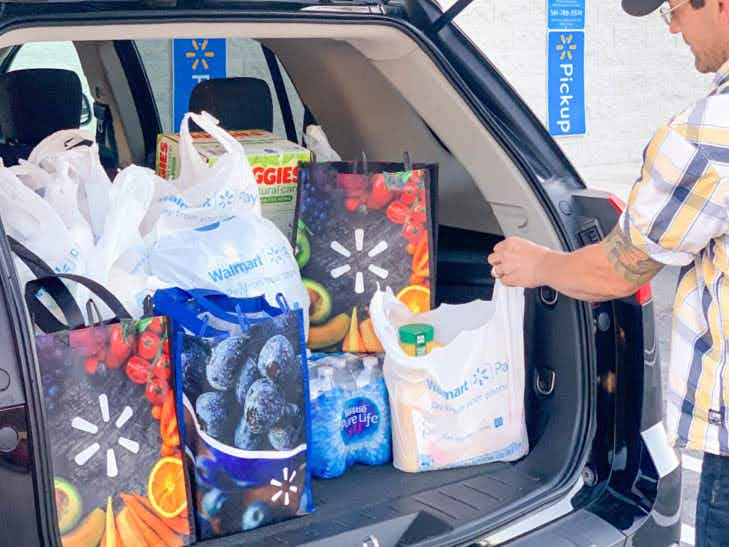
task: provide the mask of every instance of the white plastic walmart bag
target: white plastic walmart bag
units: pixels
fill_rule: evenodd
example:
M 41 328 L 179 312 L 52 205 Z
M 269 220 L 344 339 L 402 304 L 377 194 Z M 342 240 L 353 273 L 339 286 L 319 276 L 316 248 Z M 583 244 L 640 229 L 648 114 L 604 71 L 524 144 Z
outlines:
M 41 258 L 55 270 L 61 273 L 82 273 L 85 257 L 92 244 L 90 230 L 77 239 L 58 213 L 51 205 L 21 180 L 13 168 L 0 167 L 0 213 L 7 236 L 14 238 Z M 17 257 L 15 261 L 19 274 L 21 286 L 35 277 Z
M 187 289 L 200 288 L 213 289 L 234 297 L 249 297 L 265 295 L 268 301 L 275 302 L 278 292 L 284 295 L 290 307 L 303 309 L 307 333 L 309 300 L 307 291 L 303 285 L 291 244 L 279 229 L 270 221 L 253 210 L 217 224 L 200 229 L 183 230 L 168 234 L 154 243 L 150 249 L 148 259 L 149 273 L 158 283 Z
M 370 315 L 376 332 L 386 352 L 384 371 L 391 406 L 394 466 L 402 471 L 414 472 L 518 459 L 529 453 L 524 406 L 525 373 L 523 332 L 524 304 L 523 289 L 505 287 L 497 280 L 492 301 L 477 300 L 463 305 L 443 305 L 427 313 L 414 315 L 388 290 L 375 292 L 370 305 Z M 444 345 L 425 356 L 409 358 L 399 346 L 398 327 L 411 323 L 428 323 L 434 326 L 436 340 Z
M 38 192 L 62 215 L 74 214 L 84 219 L 92 231 L 95 240 L 100 239 L 109 209 L 109 195 L 111 188 L 111 182 L 100 161 L 98 146 L 94 141 L 94 135 L 79 129 L 71 129 L 56 132 L 42 140 L 33 150 L 26 162 L 21 160 L 21 165 L 17 168 L 21 180 Z M 27 170 L 27 177 L 20 173 Z
M 257 184 L 244 150 L 241 144 L 226 131 L 218 126 L 218 121 L 207 112 L 201 114 L 187 113 L 183 118 L 180 129 L 180 175 L 178 179 L 168 181 L 155 176 L 156 195 L 141 229 L 144 235 L 151 234 L 158 239 L 167 233 L 177 230 L 195 228 L 210 225 L 245 211 L 257 211 L 260 215 L 261 208 Z M 188 129 L 191 120 L 218 142 L 225 151 L 211 166 L 201 156 L 194 146 L 194 140 Z
M 116 261 L 131 248 L 142 243 L 139 227 L 149 208 L 154 188 L 145 181 L 119 177 L 112 186 L 98 159 L 98 147 L 85 137 L 91 136 L 81 131 L 69 130 L 55 133 L 42 141 L 33 151 L 28 161 L 12 167 L 0 167 L 0 213 L 7 234 L 37 255 L 56 272 L 81 274 L 106 286 Z M 35 276 L 16 256 L 14 260 L 21 288 Z M 87 288 L 73 283 L 69 288 L 79 302 L 84 302 L 89 295 Z M 115 291 L 123 300 L 128 291 L 120 284 Z M 105 318 L 113 315 L 101 304 L 100 311 Z M 55 313 L 58 306 L 49 300 L 46 306 Z
M 277 294 L 282 293 L 291 307 L 298 307 L 303 310 L 308 333 L 308 293 L 303 285 L 291 244 L 276 226 L 262 216 L 257 184 L 242 145 L 217 125 L 217 120 L 206 113 L 200 115 L 189 113 L 183 119 L 180 135 L 180 178 L 174 181 L 164 180 L 150 170 L 135 166 L 124 169 L 117 177 L 115 184 L 121 179 L 132 179 L 153 188 L 155 196 L 142 228 L 143 240 L 129 249 L 116 264 L 110 279 L 111 290 L 125 288 L 129 299 L 122 301 L 135 317 L 141 310 L 144 297 L 160 289 L 176 286 L 186 290 L 203 288 L 214 289 L 233 297 L 249 297 L 265 295 L 269 301 L 275 302 Z M 206 163 L 195 148 L 188 127 L 190 119 L 220 142 L 226 151 L 212 166 Z

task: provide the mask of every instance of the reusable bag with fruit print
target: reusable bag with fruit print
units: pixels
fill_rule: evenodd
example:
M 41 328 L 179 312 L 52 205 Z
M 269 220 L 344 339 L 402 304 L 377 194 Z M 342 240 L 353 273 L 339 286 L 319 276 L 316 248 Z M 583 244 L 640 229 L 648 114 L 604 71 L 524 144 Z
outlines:
M 174 355 L 173 360 L 178 393 L 177 398 L 187 464 L 194 479 L 194 505 L 199 539 L 203 540 L 254 529 L 313 512 L 308 461 L 309 437 L 308 381 L 302 309 L 290 309 L 283 295 L 278 294 L 277 306 L 270 305 L 265 297 L 237 298 L 212 290 L 171 288 L 156 291 L 153 298 L 155 311 L 169 317 L 172 324 Z
M 165 316 L 132 320 L 117 298 L 99 284 L 80 276 L 59 274 L 30 281 L 25 288 L 26 305 L 33 321 L 44 334 L 36 336 L 35 341 L 45 406 L 45 419 L 54 479 L 56 509 L 59 532 L 64 546 L 133 546 L 186 545 L 194 541 L 186 473 L 182 462 L 169 350 L 168 325 Z M 114 320 L 85 327 L 83 314 L 61 280 L 80 283 L 90 290 L 94 298 L 108 306 L 116 316 Z M 66 324 L 61 323 L 42 303 L 38 295 L 41 290 L 55 301 L 65 317 Z M 86 305 L 89 318 L 97 315 L 95 301 L 91 299 Z
M 374 332 L 368 310 L 370 299 L 378 287 L 389 287 L 415 313 L 429 310 L 434 301 L 435 274 L 432 248 L 436 249 L 437 225 L 435 210 L 437 179 L 437 164 L 412 164 L 406 159 L 405 163 L 350 162 L 300 163 L 301 208 L 296 237 L 296 257 L 310 301 L 307 345 L 311 350 L 377 353 L 384 351 Z

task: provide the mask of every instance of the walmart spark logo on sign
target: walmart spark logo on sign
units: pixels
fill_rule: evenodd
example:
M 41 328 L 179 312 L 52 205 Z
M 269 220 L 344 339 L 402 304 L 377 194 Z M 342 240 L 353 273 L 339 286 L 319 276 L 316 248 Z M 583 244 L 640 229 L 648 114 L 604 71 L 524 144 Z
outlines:
M 557 136 L 585 134 L 584 66 L 584 31 L 565 32 L 549 32 L 548 46 L 548 127 L 551 134 Z
M 192 50 L 185 53 L 185 58 L 192 60 L 191 67 L 193 71 L 197 71 L 200 68 L 206 71 L 210 68 L 208 63 L 208 59 L 212 60 L 215 56 L 215 51 L 206 51 L 209 41 L 208 39 L 204 39 L 199 44 L 197 39 L 191 40 Z M 198 82 L 210 78 L 209 74 L 193 74 L 192 78 L 198 81 Z
M 562 62 L 566 58 L 571 61 L 573 58 L 573 54 L 572 52 L 576 50 L 577 46 L 571 43 L 574 37 L 572 34 L 568 35 L 561 34 L 560 37 L 560 43 L 556 45 L 555 49 L 560 52 L 559 57 Z
M 194 38 L 173 40 L 173 119 L 175 132 L 179 130 L 179 125 L 183 116 L 188 110 L 190 96 L 194 87 L 201 82 L 209 79 L 226 77 L 226 39 Z

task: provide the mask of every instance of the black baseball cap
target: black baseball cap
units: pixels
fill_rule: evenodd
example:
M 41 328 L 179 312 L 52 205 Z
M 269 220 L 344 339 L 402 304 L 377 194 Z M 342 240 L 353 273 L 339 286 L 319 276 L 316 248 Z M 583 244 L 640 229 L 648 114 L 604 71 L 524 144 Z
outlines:
M 665 0 L 622 0 L 622 7 L 629 15 L 636 16 L 642 16 L 647 15 L 654 11 L 663 4 Z

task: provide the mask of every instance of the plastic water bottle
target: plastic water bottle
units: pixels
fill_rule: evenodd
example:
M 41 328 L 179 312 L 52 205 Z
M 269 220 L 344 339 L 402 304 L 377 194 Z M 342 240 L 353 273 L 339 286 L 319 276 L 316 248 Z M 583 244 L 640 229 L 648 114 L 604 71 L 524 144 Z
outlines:
M 371 465 L 381 465 L 391 460 L 391 431 L 389 403 L 385 384 L 381 369 L 381 360 L 375 355 L 337 354 L 320 355 L 315 355 L 310 367 L 311 377 L 316 379 L 318 396 L 311 399 L 311 432 L 309 458 L 309 465 L 314 476 L 328 478 L 340 476 L 352 465 L 359 462 Z
M 312 400 L 310 409 L 311 413 L 311 432 L 309 456 L 309 462 L 312 472 L 315 476 L 327 478 L 341 475 L 345 471 L 347 464 L 347 448 L 341 440 L 340 428 L 343 404 L 347 397 L 340 387 L 334 383 L 335 370 L 331 364 L 331 360 L 327 358 L 326 363 L 318 367 L 319 396 Z
M 354 377 L 348 368 L 347 364 L 347 360 L 345 356 L 333 356 L 331 359 L 331 365 L 334 369 L 334 383 L 340 388 L 346 392 L 355 389 L 356 385 L 355 379 Z
M 309 361 L 309 397 L 310 401 L 314 401 L 319 395 L 321 391 L 321 382 L 319 376 L 319 366 Z
M 346 358 L 347 364 L 347 369 L 354 379 L 355 381 L 362 369 L 362 364 L 360 356 L 356 354 L 342 354 Z
M 362 370 L 357 377 L 357 389 L 352 398 L 345 403 L 344 416 L 354 411 L 359 426 L 353 434 L 348 444 L 347 462 L 348 466 L 358 462 L 370 465 L 381 465 L 391 460 L 391 429 L 389 404 L 386 386 L 381 371 L 380 361 L 374 354 L 362 357 Z
M 379 362 L 378 358 L 374 356 L 365 356 L 362 359 L 363 370 L 358 374 L 356 381 L 356 387 L 359 389 L 364 387 L 376 381 L 379 376 L 378 372 L 379 372 L 378 366 Z
M 335 370 L 330 366 L 324 366 L 326 365 L 318 367 L 318 385 L 320 393 L 326 392 L 334 389 L 335 385 L 334 380 L 333 381 Z

